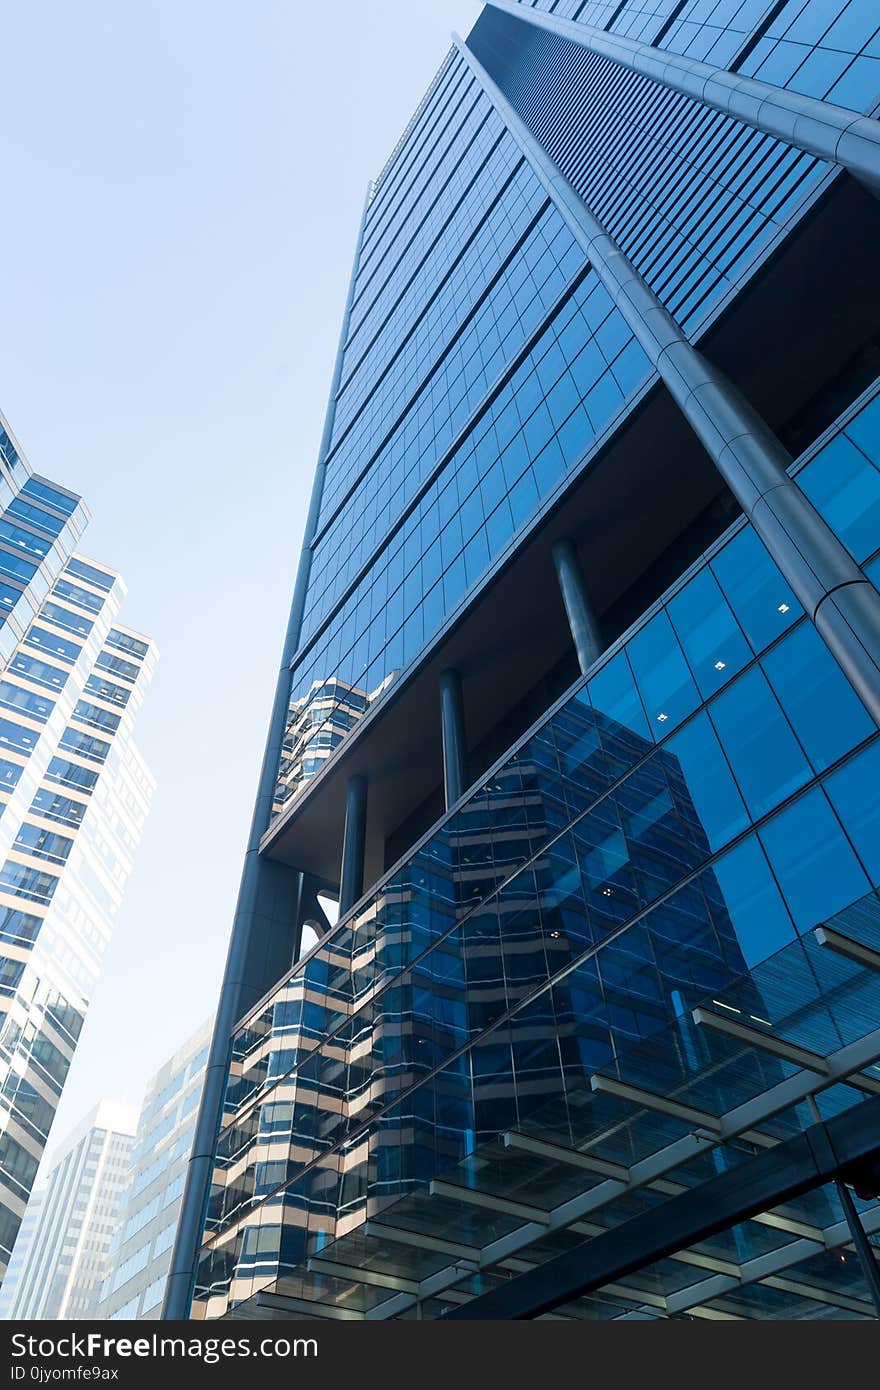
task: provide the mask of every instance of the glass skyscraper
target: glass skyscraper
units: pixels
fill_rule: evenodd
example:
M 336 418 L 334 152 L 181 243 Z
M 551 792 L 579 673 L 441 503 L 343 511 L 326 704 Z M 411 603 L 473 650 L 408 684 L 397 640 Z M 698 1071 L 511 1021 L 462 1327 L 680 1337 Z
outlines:
M 880 1227 L 880 809 L 880 277 L 880 14 L 869 0 L 495 0 L 451 50 L 366 200 L 165 1308 L 172 1317 L 874 1317 L 880 1309 L 875 1240 Z M 331 926 L 318 898 L 340 901 Z M 322 939 L 303 955 L 306 924 Z
M 133 727 L 158 657 L 152 642 L 117 621 L 125 590 L 119 575 L 75 550 L 89 516 L 80 497 L 32 472 L 4 421 L 0 420 L 0 1265 L 0 1277 L 5 1272 L 100 969 L 155 786 L 133 738 Z

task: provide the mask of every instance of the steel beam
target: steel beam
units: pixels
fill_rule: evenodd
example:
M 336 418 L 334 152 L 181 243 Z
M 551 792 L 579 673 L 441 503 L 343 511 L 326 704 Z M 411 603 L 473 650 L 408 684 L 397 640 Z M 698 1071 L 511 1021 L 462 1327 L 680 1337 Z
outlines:
M 829 1063 L 826 1057 L 752 1025 L 718 1013 L 714 1010 L 701 1007 L 693 1011 L 694 1022 L 741 1042 L 748 1047 L 782 1059 L 801 1069 L 814 1072 L 819 1076 L 827 1076 L 829 1072 Z M 854 1073 L 847 1077 L 847 1083 L 870 1094 L 880 1094 L 880 1080 Z
M 547 1210 L 468 1187 L 440 1179 L 434 1179 L 430 1184 L 430 1191 L 432 1195 L 506 1215 L 528 1222 L 544 1226 L 548 1224 L 550 1214 Z
M 583 1151 L 537 1138 L 519 1131 L 507 1131 L 503 1136 L 504 1147 L 533 1155 L 566 1166 L 582 1169 L 625 1182 L 629 1179 L 629 1170 L 625 1165 L 608 1161 L 592 1155 L 587 1151 Z
M 814 936 L 818 944 L 858 964 L 880 973 L 880 953 L 858 941 L 825 925 L 814 929 Z
M 820 1075 L 827 1075 L 828 1065 L 826 1058 L 814 1051 L 796 1045 L 763 1029 L 745 1023 L 709 1008 L 699 1007 L 692 1012 L 694 1023 L 731 1038 L 751 1048 L 785 1060 L 802 1069 L 813 1071 Z
M 752 1100 L 716 1118 L 716 1130 L 702 1128 L 675 1141 L 624 1170 L 624 1177 L 610 1176 L 592 1188 L 545 1214 L 545 1219 L 535 1223 L 524 1213 L 522 1226 L 477 1251 L 479 1268 L 489 1268 L 496 1258 L 522 1250 L 545 1235 L 548 1230 L 570 1229 L 585 1235 L 592 1235 L 581 1218 L 615 1200 L 622 1193 L 644 1186 L 663 1191 L 664 1175 L 681 1167 L 691 1159 L 729 1140 L 751 1137 L 755 1142 L 768 1147 L 773 1141 L 751 1127 L 832 1085 L 849 1079 L 850 1073 L 872 1063 L 880 1053 L 880 1029 L 828 1056 L 825 1074 L 802 1070 Z M 805 1239 L 821 1240 L 821 1231 L 769 1210 L 754 1215 L 757 1222 Z M 421 1289 L 418 1297 L 402 1294 L 372 1310 L 371 1318 L 395 1317 L 426 1295 Z M 431 1277 L 433 1293 L 452 1287 L 464 1276 L 460 1267 L 453 1265 Z M 447 1183 L 447 1195 L 457 1198 L 464 1189 Z M 431 1188 L 437 1190 L 439 1179 Z
M 828 1120 L 811 1125 L 804 1132 L 671 1200 L 642 1217 L 636 1217 L 445 1315 L 458 1320 L 531 1319 L 597 1290 L 642 1268 L 835 1179 L 848 1165 L 880 1154 L 880 1098 L 874 1098 Z

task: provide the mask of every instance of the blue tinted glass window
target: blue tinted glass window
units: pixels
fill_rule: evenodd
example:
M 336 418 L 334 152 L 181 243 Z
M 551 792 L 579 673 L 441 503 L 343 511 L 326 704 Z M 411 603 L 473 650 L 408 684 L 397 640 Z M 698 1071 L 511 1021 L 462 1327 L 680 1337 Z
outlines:
M 764 658 L 762 664 L 799 739 L 816 769 L 822 771 L 875 731 L 876 726 L 811 623 L 804 623 Z
M 871 459 L 880 464 L 880 394 L 875 399 L 862 409 L 856 417 L 846 426 L 845 434 Z
M 722 911 L 732 928 L 746 962 L 750 966 L 774 953 L 796 937 L 791 918 L 768 866 L 767 860 L 756 839 L 751 837 L 724 855 L 703 877 L 709 902 L 718 903 L 718 887 L 723 899 Z
M 830 777 L 825 785 L 829 797 L 867 871 L 875 884 L 880 884 L 880 742 L 874 744 Z
M 4 518 L 0 518 L 0 536 L 9 543 L 41 558 L 46 555 L 50 547 L 50 541 L 46 538 L 8 521 Z
M 599 673 L 589 682 L 588 693 L 594 708 L 640 738 L 651 738 L 651 733 L 625 653 L 621 652 L 605 665 Z
M 82 650 L 81 646 L 48 631 L 35 624 L 29 629 L 26 639 L 28 645 L 51 652 L 60 656 L 66 661 L 75 662 Z
M 823 45 L 833 49 L 838 49 L 850 53 L 858 53 L 872 37 L 880 24 L 880 16 L 873 6 L 865 6 L 862 0 L 852 0 L 846 7 L 841 7 L 839 2 L 825 10 L 829 18 L 836 11 L 840 14 L 823 38 Z
M 680 768 L 684 781 L 685 803 L 689 801 L 712 850 L 717 850 L 748 826 L 748 816 L 741 796 L 707 715 L 701 712 L 670 739 L 666 747 L 667 767 Z
M 818 49 L 813 51 L 799 69 L 789 84 L 791 90 L 820 98 L 824 95 L 849 65 L 851 60 L 848 55 L 823 49 Z
M 23 770 L 22 766 L 11 762 L 5 759 L 0 758 L 0 790 L 8 791 L 16 786 Z
M 755 651 L 760 652 L 798 619 L 802 610 L 762 543 L 751 528 L 745 528 L 727 544 L 711 562 L 711 566 L 739 622 Z
M 106 591 L 111 589 L 115 581 L 115 577 L 100 570 L 73 556 L 65 567 L 66 571 Z
M 58 535 L 65 524 L 63 520 L 29 503 L 20 496 L 13 499 L 8 508 L 8 514 L 28 521 L 53 535 Z
M 36 745 L 39 736 L 36 732 L 26 728 L 13 721 L 5 719 L 0 719 L 0 744 L 24 753 L 30 753 Z
M 870 885 L 822 790 L 814 789 L 776 817 L 761 832 L 761 838 L 799 932 L 804 932 L 845 907 L 870 889 Z
M 0 549 L 0 573 L 7 575 L 12 578 L 19 578 L 26 582 L 30 580 L 36 572 L 37 566 L 31 562 L 18 555 L 11 554 L 7 551 Z
M 735 675 L 750 659 L 751 653 L 731 610 L 710 570 L 704 569 L 690 581 L 668 604 L 668 612 L 702 694 L 707 698 Z
M 111 628 L 106 641 L 108 646 L 115 647 L 130 653 L 136 658 L 141 659 L 145 657 L 148 651 L 148 643 L 132 635 L 115 628 Z
M 49 902 L 57 886 L 58 879 L 50 874 L 7 860 L 0 871 L 0 883 L 11 889 L 19 896 L 38 902 Z
M 880 59 L 862 54 L 851 65 L 827 95 L 829 101 L 856 111 L 870 111 L 874 106 L 880 93 Z
M 45 775 L 46 780 L 77 788 L 88 792 L 92 790 L 98 781 L 98 774 L 68 761 L 55 757 L 51 761 Z
M 69 515 L 77 506 L 79 499 L 63 493 L 38 480 L 34 477 L 30 477 L 22 489 L 23 493 L 46 503 L 57 510 Z
M 55 584 L 53 592 L 65 600 L 94 613 L 99 612 L 103 605 L 104 599 L 60 577 Z
M 710 709 L 712 719 L 751 814 L 756 818 L 764 814 L 808 781 L 811 774 L 806 759 L 761 671 L 753 670 L 739 678 L 729 690 L 716 697 Z
M 797 483 L 829 524 L 843 540 L 857 560 L 863 560 L 876 549 L 880 535 L 880 473 L 846 437 L 842 435 L 833 440 L 797 475 Z
M 15 941 L 32 941 L 36 939 L 45 919 L 7 907 L 0 909 L 0 938 Z
M 69 611 L 61 605 L 48 601 L 43 604 L 41 615 L 44 619 L 73 632 L 88 636 L 94 625 L 92 621 L 84 617 Z
M 48 663 L 40 660 L 21 652 L 12 660 L 11 669 L 26 676 L 28 680 L 54 690 L 59 690 L 64 686 L 68 673 Z
M 697 707 L 700 702 L 697 690 L 666 614 L 661 612 L 627 643 L 627 652 L 655 737 L 662 737 Z

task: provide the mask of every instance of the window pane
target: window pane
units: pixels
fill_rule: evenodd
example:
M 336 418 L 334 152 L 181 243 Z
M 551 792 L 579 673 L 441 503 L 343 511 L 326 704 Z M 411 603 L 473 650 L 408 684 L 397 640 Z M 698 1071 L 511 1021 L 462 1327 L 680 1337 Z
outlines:
M 828 523 L 843 540 L 858 561 L 865 559 L 876 550 L 880 533 L 880 473 L 845 436 L 838 436 L 827 445 L 816 458 L 801 471 L 796 481 Z
M 627 651 L 652 728 L 658 738 L 670 731 L 700 704 L 697 690 L 666 614 L 661 612 L 627 643 Z
M 803 611 L 763 545 L 751 528 L 746 528 L 733 538 L 713 560 L 711 566 L 736 616 L 755 651 L 760 652 L 796 621 Z
M 707 715 L 702 712 L 674 736 L 666 746 L 667 773 L 671 777 L 680 769 L 683 785 L 679 805 L 691 805 L 696 822 L 706 838 L 707 846 L 714 852 L 748 826 L 748 815 L 732 774 Z
M 692 579 L 668 605 L 668 612 L 703 696 L 708 698 L 737 673 L 750 659 L 750 652 L 742 633 L 711 572 L 707 568 Z
M 858 854 L 875 884 L 880 884 L 880 743 L 876 743 L 835 773 L 826 783 L 827 792 Z
M 702 876 L 702 883 L 718 923 L 719 935 L 730 937 L 732 928 L 746 962 L 750 967 L 773 953 L 795 938 L 792 922 L 758 841 L 752 837 L 730 851 Z
M 822 771 L 873 732 L 876 726 L 811 623 L 802 625 L 764 658 L 762 664 L 801 742 L 816 769 Z
M 754 817 L 760 817 L 809 780 L 810 772 L 806 759 L 761 671 L 753 670 L 739 678 L 729 690 L 716 698 L 710 709 L 712 719 L 749 809 Z
M 804 932 L 840 910 L 869 890 L 870 886 L 823 792 L 816 788 L 773 820 L 761 833 L 762 840 L 799 931 Z

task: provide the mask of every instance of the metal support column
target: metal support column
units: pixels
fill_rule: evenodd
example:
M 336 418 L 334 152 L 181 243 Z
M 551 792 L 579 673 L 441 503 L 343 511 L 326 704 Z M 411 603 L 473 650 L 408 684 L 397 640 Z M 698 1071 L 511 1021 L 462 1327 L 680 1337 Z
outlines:
M 311 565 L 311 544 L 317 530 L 326 461 L 335 419 L 335 398 L 340 382 L 358 264 L 369 203 L 369 190 L 364 206 L 305 531 L 274 698 L 216 1018 L 162 1312 L 164 1320 L 185 1320 L 189 1315 L 210 1192 L 216 1143 L 225 1093 L 232 1034 L 238 1020 L 289 969 L 295 948 L 302 875 L 289 867 L 264 858 L 259 852 L 260 842 L 271 821 L 281 751 L 289 714 L 291 665 L 298 644 Z
M 575 544 L 569 538 L 562 538 L 553 545 L 553 558 L 568 620 L 581 672 L 584 676 L 602 653 L 603 645 L 596 616 L 588 594 Z
M 348 784 L 346 812 L 340 881 L 339 914 L 341 918 L 351 909 L 363 893 L 367 797 L 367 781 L 365 777 L 358 775 L 350 778 Z
M 489 0 L 490 7 L 573 43 L 694 100 L 822 160 L 842 166 L 875 193 L 880 192 L 880 121 L 822 100 L 715 67 L 678 54 L 508 0 Z
M 846 1183 L 841 1177 L 835 1177 L 834 1184 L 854 1246 L 861 1271 L 878 1317 L 880 1317 L 880 1271 L 871 1245 Z M 808 1104 L 814 1123 L 821 1123 L 821 1115 L 815 1097 L 811 1095 L 808 1099 Z
M 874 1252 L 849 1191 L 844 1181 L 838 1179 L 835 1184 L 837 1192 L 852 1239 L 861 1270 L 878 1317 L 880 1317 L 880 1272 Z
M 466 769 L 466 746 L 463 699 L 460 675 L 456 669 L 446 669 L 440 677 L 440 689 L 445 805 L 447 809 L 461 798 L 468 784 Z
M 303 927 L 307 922 L 311 925 L 320 939 L 332 929 L 330 922 L 318 896 L 319 892 L 324 891 L 326 887 L 310 876 L 303 875 L 303 884 L 300 902 L 300 923 L 296 953 L 293 958 L 292 965 L 299 958 Z
M 696 349 L 532 135 L 498 87 L 465 44 L 455 35 L 454 41 L 523 152 L 657 372 L 872 717 L 880 724 L 880 594 L 787 472 L 792 459 L 773 432 L 732 383 Z

